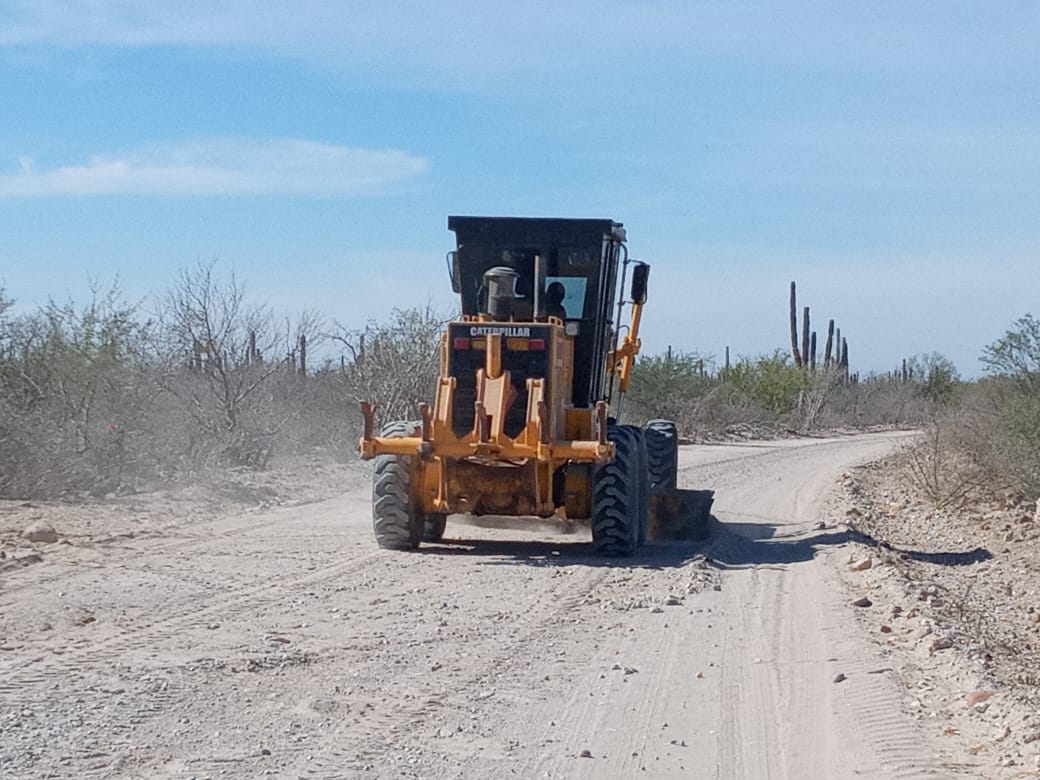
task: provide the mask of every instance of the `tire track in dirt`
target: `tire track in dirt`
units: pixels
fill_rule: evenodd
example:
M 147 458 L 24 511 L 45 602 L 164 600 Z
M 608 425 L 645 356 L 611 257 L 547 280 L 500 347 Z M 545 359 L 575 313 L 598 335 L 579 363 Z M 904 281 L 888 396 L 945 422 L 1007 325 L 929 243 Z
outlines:
M 850 452 L 842 440 L 779 450 L 762 448 L 716 463 L 684 469 L 684 483 L 715 488 L 724 498 L 716 513 L 722 522 L 705 551 L 721 567 L 721 592 L 705 591 L 686 600 L 690 609 L 669 617 L 666 631 L 658 615 L 634 613 L 628 626 L 643 639 L 607 645 L 621 649 L 623 662 L 639 669 L 629 677 L 611 676 L 609 653 L 596 655 L 592 670 L 581 676 L 564 706 L 552 711 L 558 743 L 525 766 L 525 776 L 581 778 L 644 776 L 693 776 L 731 779 L 876 776 L 904 778 L 952 777 L 959 773 L 936 763 L 921 729 L 900 711 L 901 691 L 888 680 L 868 673 L 882 662 L 865 652 L 840 583 L 817 553 L 845 540 L 841 532 L 812 532 L 824 514 L 824 501 Z M 858 458 L 891 445 L 883 439 L 862 450 L 863 442 L 850 445 Z M 591 755 L 579 757 L 584 746 Z M 772 475 L 773 486 L 761 475 Z
M 0 692 L 14 692 L 33 682 L 40 683 L 58 675 L 77 670 L 79 664 L 129 651 L 136 651 L 148 646 L 156 646 L 185 629 L 216 620 L 239 616 L 284 599 L 287 593 L 316 585 L 357 572 L 372 564 L 383 552 L 375 548 L 367 554 L 328 565 L 315 571 L 282 577 L 276 590 L 268 581 L 238 589 L 230 593 L 221 593 L 217 602 L 203 607 L 189 601 L 149 622 L 118 630 L 115 634 L 95 640 L 85 639 L 81 646 L 55 654 L 16 659 L 0 665 L 0 673 L 5 679 L 0 684 Z
M 551 725 L 543 732 L 543 740 L 554 746 L 552 751 L 529 756 L 519 771 L 519 776 L 557 778 L 636 777 L 647 772 L 652 776 L 683 776 L 697 765 L 682 758 L 678 738 L 675 745 L 662 740 L 670 725 L 668 713 L 686 706 L 686 694 L 680 690 L 692 673 L 688 656 L 691 648 L 683 631 L 663 627 L 662 619 L 656 625 L 628 612 L 634 620 L 626 625 L 635 631 L 622 631 L 621 650 L 592 655 L 562 706 L 544 706 L 531 720 Z M 662 745 L 673 746 L 675 755 L 665 755 L 665 765 L 660 764 Z M 677 616 L 668 618 L 668 627 L 672 625 Z
M 148 720 L 168 714 L 191 700 L 194 690 L 189 675 L 177 676 L 157 681 L 131 696 L 123 694 L 122 686 L 106 682 L 106 678 L 119 678 L 118 666 L 134 662 L 132 656 L 148 651 L 161 653 L 171 640 L 185 631 L 211 623 L 250 617 L 301 591 L 360 573 L 387 554 L 373 547 L 365 554 L 310 571 L 280 576 L 276 587 L 266 581 L 219 594 L 208 605 L 202 606 L 189 600 L 149 622 L 122 629 L 107 637 L 83 640 L 76 646 L 51 654 L 18 659 L 0 665 L 0 699 L 8 709 L 45 717 L 50 690 L 62 687 L 74 690 L 81 703 L 93 702 L 91 710 L 107 709 L 112 713 L 108 727 L 116 734 L 129 735 Z M 109 751 L 99 751 L 93 747 L 68 749 L 56 765 L 78 777 L 110 777 L 127 757 L 117 741 Z M 114 696 L 119 696 L 120 707 L 113 709 L 109 706 Z
M 466 667 L 461 677 L 452 678 L 449 686 L 436 687 L 414 702 L 396 701 L 392 707 L 382 707 L 370 715 L 341 723 L 337 728 L 323 735 L 320 741 L 295 751 L 298 755 L 291 771 L 301 777 L 320 779 L 344 777 L 347 771 L 351 777 L 384 777 L 408 770 L 407 766 L 386 766 L 387 754 L 404 754 L 417 747 L 417 736 L 430 737 L 431 725 L 461 719 L 475 703 L 494 697 L 496 689 L 481 690 L 481 681 L 501 675 L 535 647 L 542 646 L 545 634 L 552 632 L 560 620 L 581 605 L 609 573 L 609 569 L 599 566 L 589 566 L 581 570 L 579 583 L 572 577 L 555 578 L 548 588 L 534 590 L 517 608 L 523 608 L 520 620 L 513 625 L 509 637 L 503 642 L 490 633 L 483 641 L 492 645 L 489 652 L 482 654 L 480 662 Z M 427 742 L 423 752 L 434 751 Z
M 859 637 L 844 588 L 832 571 L 839 553 L 832 548 L 848 540 L 842 531 L 816 530 L 837 475 L 850 464 L 843 440 L 813 444 L 797 452 L 774 452 L 746 465 L 784 476 L 783 495 L 753 489 L 753 479 L 742 489 L 734 483 L 719 516 L 728 521 L 711 548 L 716 558 L 750 567 L 726 576 L 730 581 L 743 578 L 739 601 L 728 608 L 740 611 L 744 647 L 731 644 L 727 651 L 753 660 L 750 668 L 731 672 L 732 691 L 722 691 L 723 700 L 740 701 L 750 698 L 774 702 L 776 707 L 750 714 L 745 706 L 725 720 L 716 777 L 768 776 L 797 778 L 825 770 L 825 757 L 840 755 L 852 745 L 870 747 L 857 759 L 861 764 L 843 766 L 838 772 L 902 778 L 949 777 L 957 773 L 938 765 L 922 746 L 927 743 L 919 727 L 901 713 L 902 692 L 889 680 L 869 673 L 884 664 Z M 749 733 L 781 748 L 770 763 L 744 747 Z M 892 447 L 887 437 L 881 437 L 859 459 Z M 805 733 L 817 735 L 813 743 L 806 744 Z
M 153 529 L 107 537 L 92 538 L 80 544 L 70 540 L 71 551 L 62 551 L 60 557 L 46 558 L 36 564 L 31 577 L 15 577 L 7 576 L 0 580 L 0 593 L 11 596 L 23 591 L 57 583 L 69 577 L 67 555 L 79 552 L 100 551 L 104 553 L 97 562 L 75 562 L 79 566 L 90 566 L 107 568 L 138 559 L 143 552 L 152 557 L 167 557 L 186 551 L 196 552 L 199 546 L 233 541 L 245 534 L 250 534 L 284 525 L 286 515 L 296 515 L 305 504 L 273 507 L 258 514 L 251 511 L 243 511 L 215 518 L 207 517 L 166 529 Z M 54 574 L 47 571 L 51 568 L 55 569 Z

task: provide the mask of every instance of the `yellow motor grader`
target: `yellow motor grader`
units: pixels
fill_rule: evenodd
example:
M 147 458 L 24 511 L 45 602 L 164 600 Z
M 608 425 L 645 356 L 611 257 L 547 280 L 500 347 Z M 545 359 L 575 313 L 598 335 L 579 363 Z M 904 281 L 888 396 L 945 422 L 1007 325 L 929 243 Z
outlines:
M 676 489 L 678 432 L 671 421 L 653 420 L 644 427 L 617 423 L 638 350 L 640 318 L 646 300 L 649 264 L 629 259 L 623 224 L 605 219 L 512 218 L 453 216 L 447 221 L 457 247 L 446 256 L 453 291 L 460 296 L 461 318 L 448 324 L 440 344 L 440 373 L 433 405 L 420 404 L 420 420 L 388 422 L 375 436 L 375 403 L 361 402 L 365 428 L 359 445 L 362 458 L 374 458 L 373 519 L 376 542 L 383 548 L 412 549 L 443 537 L 448 515 L 461 513 L 589 520 L 595 549 L 607 555 L 631 555 L 649 538 L 702 538 L 707 532 L 713 491 Z M 628 324 L 619 322 L 629 306 Z

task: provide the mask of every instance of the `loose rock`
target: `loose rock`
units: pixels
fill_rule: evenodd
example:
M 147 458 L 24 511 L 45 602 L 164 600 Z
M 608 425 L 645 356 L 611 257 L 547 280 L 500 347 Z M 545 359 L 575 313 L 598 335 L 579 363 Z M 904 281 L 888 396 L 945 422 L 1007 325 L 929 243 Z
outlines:
M 27 527 L 22 534 L 23 538 L 31 542 L 42 543 L 54 543 L 60 540 L 60 536 L 50 524 L 42 520 L 38 520 Z
M 974 707 L 975 705 L 986 701 L 993 696 L 994 691 L 990 690 L 980 690 L 969 693 L 966 698 L 967 704 L 970 707 Z

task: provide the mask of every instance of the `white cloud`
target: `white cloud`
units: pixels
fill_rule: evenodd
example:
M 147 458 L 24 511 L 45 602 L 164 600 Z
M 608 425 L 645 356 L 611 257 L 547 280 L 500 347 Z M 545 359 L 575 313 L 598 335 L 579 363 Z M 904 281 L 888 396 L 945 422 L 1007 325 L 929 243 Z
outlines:
M 377 193 L 394 184 L 426 173 L 428 160 L 401 150 L 359 149 L 296 139 L 237 140 L 220 139 L 179 145 L 156 145 L 128 154 L 91 156 L 85 163 L 39 170 L 29 158 L 21 158 L 17 172 L 0 175 L 0 196 L 86 195 L 127 193 L 189 195 L 238 194 L 305 194 L 360 195 Z

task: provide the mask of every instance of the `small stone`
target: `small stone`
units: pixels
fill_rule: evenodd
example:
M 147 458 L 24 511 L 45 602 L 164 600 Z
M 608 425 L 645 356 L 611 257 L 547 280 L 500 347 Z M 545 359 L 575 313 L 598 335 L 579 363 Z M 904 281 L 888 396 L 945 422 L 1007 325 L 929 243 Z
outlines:
M 592 758 L 593 756 L 590 750 L 586 749 L 580 752 L 579 757 L 584 758 Z
M 892 632 L 892 628 L 890 626 L 886 625 L 881 625 L 880 628 L 880 632 L 884 634 L 888 634 Z
M 54 543 L 60 540 L 60 536 L 50 524 L 42 520 L 38 520 L 25 528 L 22 534 L 23 538 L 31 542 L 42 543 Z
M 869 556 L 853 563 L 848 567 L 850 571 L 858 572 L 870 569 L 873 564 L 872 558 Z
M 989 699 L 994 695 L 994 691 L 990 690 L 980 690 L 969 693 L 966 698 L 967 706 L 972 707 Z
M 953 641 L 946 637 L 938 637 L 933 641 L 929 647 L 929 655 L 933 655 L 937 652 L 943 650 L 948 649 L 953 647 Z
M 864 608 L 872 606 L 872 601 L 868 597 L 864 596 L 852 602 L 853 606 Z
M 834 683 L 841 683 L 847 679 L 846 675 L 843 673 L 838 673 L 833 680 Z

